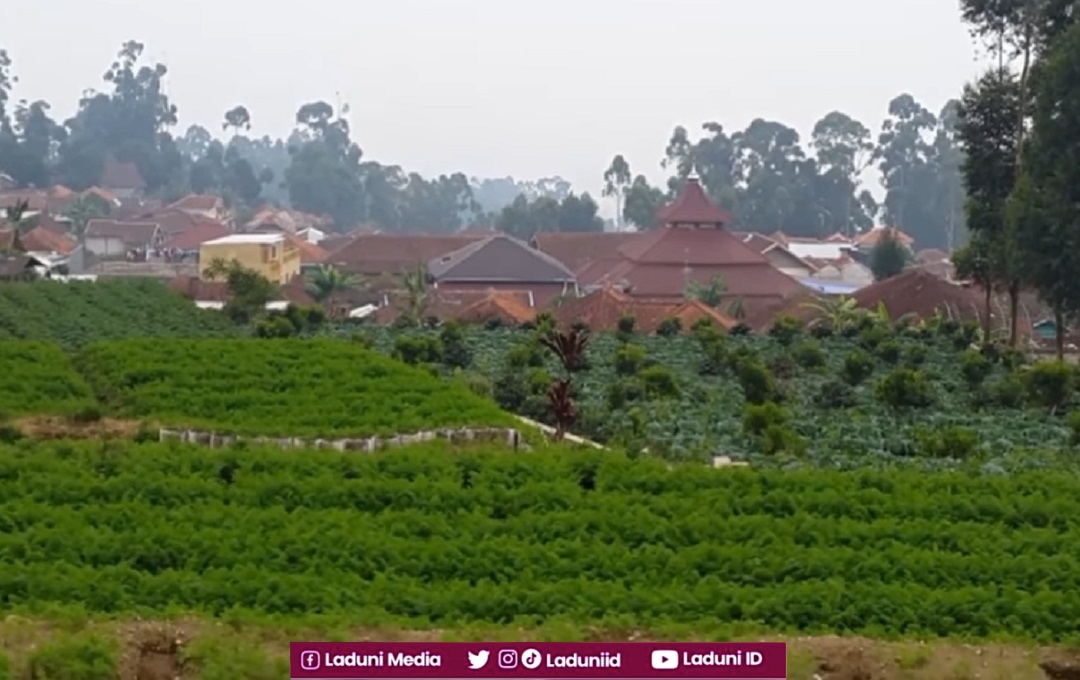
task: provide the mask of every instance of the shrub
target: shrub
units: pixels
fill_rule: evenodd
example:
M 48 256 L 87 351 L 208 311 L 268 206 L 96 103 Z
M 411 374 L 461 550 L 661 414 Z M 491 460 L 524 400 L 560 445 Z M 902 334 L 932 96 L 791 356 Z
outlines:
M 394 341 L 392 353 L 393 357 L 407 364 L 413 365 L 426 364 L 439 364 L 443 362 L 444 352 L 442 344 L 438 338 L 429 336 L 412 335 L 400 336 Z
M 866 352 L 859 349 L 855 349 L 848 353 L 845 358 L 841 371 L 841 375 L 848 384 L 852 385 L 856 385 L 860 384 L 873 374 L 875 366 L 873 358 Z
M 903 347 L 898 341 L 889 339 L 881 342 L 876 348 L 876 353 L 879 358 L 886 363 L 894 365 L 898 363 L 903 353 Z
M 925 364 L 928 356 L 928 352 L 925 346 L 921 345 L 911 345 L 906 350 L 904 354 L 904 365 L 911 368 L 919 368 Z
M 770 425 L 785 425 L 789 419 L 789 414 L 783 407 L 773 402 L 769 401 L 759 404 L 747 404 L 744 408 L 742 426 L 744 433 L 753 436 L 761 436 Z
M 730 329 L 729 335 L 737 337 L 744 337 L 752 334 L 753 330 L 750 326 L 742 322 L 740 322 Z
M 979 442 L 978 435 L 969 428 L 959 427 L 947 427 L 939 431 L 926 430 L 916 434 L 916 445 L 920 454 L 932 458 L 940 459 L 944 458 L 967 459 L 976 453 Z
M 737 377 L 747 402 L 753 404 L 762 404 L 778 397 L 775 377 L 760 362 L 753 359 L 744 358 L 739 360 L 736 371 Z
M 990 358 L 978 351 L 969 349 L 961 353 L 959 360 L 960 372 L 969 388 L 975 388 L 983 384 L 993 369 L 993 364 Z
M 625 407 L 629 403 L 642 400 L 646 397 L 645 389 L 640 380 L 634 379 L 615 380 L 607 387 L 607 400 L 609 407 L 613 410 L 619 410 Z
M 1020 408 L 1025 404 L 1027 396 L 1027 388 L 1024 381 L 1018 373 L 1010 372 L 989 386 L 987 392 L 990 403 L 1003 408 Z
M 877 385 L 877 392 L 879 399 L 890 406 L 897 409 L 908 408 L 925 408 L 933 405 L 935 401 L 932 385 L 920 370 L 899 367 L 883 378 Z
M 679 388 L 674 374 L 667 366 L 654 365 L 643 369 L 638 376 L 649 398 L 676 398 L 679 394 Z
M 778 318 L 767 333 L 783 346 L 790 346 L 794 341 L 798 337 L 802 334 L 804 325 L 802 321 L 794 317 L 785 315 Z
M 617 337 L 623 341 L 629 341 L 632 337 L 634 333 L 636 321 L 634 315 L 625 314 L 618 319 L 617 326 Z
M 804 368 L 810 369 L 819 368 L 825 365 L 826 361 L 826 355 L 820 344 L 814 340 L 804 340 L 796 345 L 792 351 L 792 356 L 797 363 Z
M 373 349 L 375 346 L 375 340 L 371 333 L 363 331 L 356 331 L 350 335 L 349 341 L 366 349 Z
M 439 337 L 443 350 L 442 363 L 450 368 L 467 368 L 472 362 L 472 354 L 467 345 L 465 327 L 457 320 L 445 323 L 439 333 Z
M 1076 373 L 1072 366 L 1062 361 L 1039 361 L 1024 373 L 1025 384 L 1029 398 L 1035 403 L 1052 410 L 1056 410 L 1064 406 L 1075 388 Z
M 81 424 L 87 424 L 102 421 L 103 414 L 99 406 L 93 405 L 88 405 L 77 410 L 71 415 L 71 419 L 74 423 Z
M 514 345 L 507 353 L 506 359 L 508 367 L 516 369 L 523 369 L 529 367 L 543 367 L 545 364 L 545 355 L 543 349 L 535 339 L 521 342 Z
M 484 331 L 497 331 L 511 326 L 502 317 L 494 316 L 485 320 L 483 324 Z
M 853 388 L 848 384 L 839 380 L 833 380 L 824 384 L 815 398 L 815 402 L 820 408 L 835 409 L 850 408 L 857 403 L 856 397 Z
M 614 364 L 615 370 L 618 375 L 627 376 L 632 376 L 637 374 L 644 366 L 647 360 L 647 354 L 646 350 L 643 346 L 630 343 L 619 345 L 616 350 Z
M 254 335 L 259 338 L 269 339 L 274 338 L 287 338 L 297 335 L 297 330 L 293 323 L 287 318 L 280 314 L 275 313 L 257 321 L 254 330 Z
M 869 350 L 873 350 L 877 349 L 879 345 L 892 338 L 892 335 L 887 328 L 880 326 L 872 325 L 861 329 L 858 333 L 858 342 L 865 348 Z
M 656 330 L 656 334 L 661 337 L 670 338 L 678 335 L 682 329 L 682 324 L 680 319 L 676 317 L 669 317 L 660 322 Z
M 793 431 L 786 427 L 778 425 L 770 425 L 759 439 L 759 443 L 762 453 L 771 455 L 781 453 L 800 455 L 806 452 L 806 441 Z

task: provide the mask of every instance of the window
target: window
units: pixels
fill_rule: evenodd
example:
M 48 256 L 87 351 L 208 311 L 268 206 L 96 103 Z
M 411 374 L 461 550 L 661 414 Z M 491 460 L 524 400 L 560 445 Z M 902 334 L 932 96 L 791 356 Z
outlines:
M 262 250 L 262 262 L 267 264 L 270 260 L 270 252 L 269 248 L 263 247 Z

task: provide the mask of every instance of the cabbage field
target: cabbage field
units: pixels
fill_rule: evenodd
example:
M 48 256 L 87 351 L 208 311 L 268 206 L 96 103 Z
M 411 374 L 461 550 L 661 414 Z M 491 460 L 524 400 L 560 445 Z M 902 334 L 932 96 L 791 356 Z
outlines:
M 688 331 L 672 336 L 606 333 L 593 335 L 586 353 L 588 368 L 573 374 L 581 414 L 572 430 L 591 438 L 676 459 L 702 459 L 719 453 L 764 464 L 795 464 L 807 461 L 830 467 L 912 464 L 931 469 L 974 463 L 992 472 L 1064 464 L 1077 460 L 1070 443 L 1076 436 L 1067 415 L 1079 405 L 1075 370 L 1044 361 L 1034 370 L 1022 355 L 1007 350 L 969 350 L 971 329 L 943 323 L 940 328 L 874 326 L 836 337 L 789 328 L 771 335 L 733 336 Z M 549 418 L 544 390 L 562 371 L 531 330 L 470 328 L 464 333 L 466 371 L 481 375 L 492 385 L 493 396 L 506 407 L 539 419 Z M 371 328 L 357 331 L 382 352 L 399 352 L 407 334 L 439 342 L 439 330 Z M 446 352 L 442 371 L 462 371 L 462 351 Z
M 715 470 L 593 451 L 543 449 L 543 455 L 512 455 L 489 448 L 456 452 L 443 443 L 369 455 L 313 450 L 303 454 L 251 447 L 218 451 L 177 444 L 26 442 L 0 446 L 0 604 L 7 611 L 81 606 L 93 613 L 192 611 L 221 616 L 236 608 L 268 615 L 334 617 L 367 626 L 389 623 L 442 626 L 567 621 L 601 625 L 755 623 L 776 631 L 817 631 L 909 635 L 1001 635 L 1052 640 L 1074 634 L 1080 614 L 1080 481 L 1074 474 L 1031 472 L 1004 477 L 915 471 Z

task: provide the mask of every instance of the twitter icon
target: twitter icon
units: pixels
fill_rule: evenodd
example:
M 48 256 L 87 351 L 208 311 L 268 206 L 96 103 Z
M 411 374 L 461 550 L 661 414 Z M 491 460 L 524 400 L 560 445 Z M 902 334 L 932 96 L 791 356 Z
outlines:
M 490 654 L 489 650 L 483 650 L 477 653 L 468 652 L 469 670 L 478 670 L 484 668 L 488 661 Z

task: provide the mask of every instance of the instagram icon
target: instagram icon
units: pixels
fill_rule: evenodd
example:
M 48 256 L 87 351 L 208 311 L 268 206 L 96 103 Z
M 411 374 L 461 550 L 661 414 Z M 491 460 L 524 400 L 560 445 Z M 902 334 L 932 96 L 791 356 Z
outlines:
M 309 650 L 301 653 L 300 657 L 301 663 L 301 668 L 304 670 L 318 670 L 321 665 L 320 654 L 316 651 Z
M 504 649 L 499 652 L 498 657 L 498 664 L 501 669 L 515 669 L 518 665 L 518 654 L 516 650 L 510 649 Z

